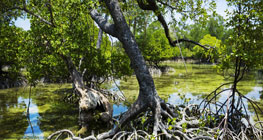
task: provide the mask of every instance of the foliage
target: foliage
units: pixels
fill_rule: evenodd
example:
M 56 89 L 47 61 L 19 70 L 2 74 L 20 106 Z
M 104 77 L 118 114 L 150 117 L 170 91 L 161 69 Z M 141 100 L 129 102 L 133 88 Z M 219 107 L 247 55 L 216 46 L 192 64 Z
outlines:
M 176 55 L 174 54 L 177 53 L 178 56 L 178 50 L 175 52 L 175 49 L 171 47 L 170 46 L 168 41 L 160 24 L 156 21 L 152 23 L 151 23 L 147 29 L 146 37 L 144 33 L 139 34 L 137 37 L 137 41 L 144 57 L 150 64 L 154 64 L 157 67 L 160 62 L 161 61 L 170 58 L 171 58 Z
M 214 47 L 214 49 L 209 50 L 205 50 L 199 46 L 196 45 L 193 49 L 193 53 L 195 58 L 200 59 L 203 61 L 207 60 L 209 62 L 217 62 L 218 57 L 219 58 L 222 48 L 224 48 L 225 47 L 221 44 L 221 40 L 219 40 L 215 37 L 214 37 L 209 34 L 208 34 L 206 35 L 205 35 L 203 39 L 200 40 L 200 44 L 204 44 L 208 45 L 212 47 Z
M 1 17 L 0 15 L 0 22 L 2 27 L 3 23 L 14 23 L 14 19 L 18 19 L 17 18 L 22 16 L 24 12 L 20 10 L 14 10 L 13 7 L 16 6 L 23 5 L 24 1 L 25 0 L 1 0 L 0 3 L 0 13 Z
M 174 32 L 177 33 L 178 38 L 186 38 L 190 40 L 192 40 L 208 47 L 207 45 L 211 46 L 213 47 L 218 39 L 221 42 L 216 46 L 218 47 L 223 44 L 225 44 L 225 40 L 229 37 L 232 32 L 232 29 L 228 29 L 226 28 L 224 20 L 222 16 L 218 15 L 211 17 L 203 24 L 192 24 L 186 25 L 182 27 L 174 27 Z M 214 57 L 210 55 L 216 55 L 214 60 L 216 61 L 217 60 L 219 56 L 217 48 L 214 50 L 209 50 L 208 52 L 199 46 L 199 49 L 198 46 L 191 43 L 185 43 L 180 45 L 182 46 L 182 53 L 186 47 L 189 51 L 186 55 L 183 53 L 184 56 L 188 57 L 192 57 L 195 59 L 201 60 L 203 62 L 210 61 L 211 63 L 212 59 L 208 59 Z M 217 38 L 216 39 L 216 40 L 212 39 L 212 40 L 214 40 L 209 43 L 207 42 L 209 38 L 208 38 L 204 36 L 209 35 Z M 225 46 L 228 47 L 228 53 L 230 46 Z M 207 41 L 204 41 L 205 37 Z M 215 41 L 214 43 L 211 42 Z
M 125 50 L 132 62 L 138 82 L 140 86 L 139 98 L 128 112 L 124 114 L 120 127 L 149 108 L 153 114 L 145 113 L 149 115 L 154 116 L 153 133 L 155 137 L 159 128 L 165 130 L 167 136 L 167 128 L 163 125 L 166 120 L 161 120 L 171 116 L 179 116 L 174 114 L 176 108 L 169 105 L 164 104 L 157 94 L 153 80 L 137 47 L 138 47 L 134 37 L 128 29 L 133 28 L 133 32 L 136 37 L 136 19 L 131 18 L 134 12 L 125 11 L 126 17 L 124 18 L 121 10 L 128 9 L 130 3 L 121 2 L 121 9 L 118 4 L 118 0 L 112 1 L 106 1 L 99 3 L 92 1 L 66 0 L 67 1 L 60 0 L 52 1 L 48 0 L 42 1 L 12 1 L 8 2 L 4 0 L 8 4 L 3 3 L 1 14 L 5 13 L 1 20 L 10 22 L 13 17 L 21 16 L 25 10 L 29 19 L 30 17 L 32 29 L 24 37 L 26 45 L 19 54 L 27 71 L 27 76 L 30 82 L 34 83 L 35 80 L 45 76 L 44 71 L 49 70 L 55 75 L 59 72 L 63 74 L 67 75 L 66 70 L 73 69 L 70 66 L 66 69 L 62 59 L 66 57 L 72 58 L 75 66 L 79 66 L 78 70 L 83 73 L 84 79 L 89 82 L 94 79 L 107 78 L 110 76 L 120 77 L 124 74 L 131 74 L 129 67 L 129 62 L 121 49 L 110 47 L 108 36 L 103 36 L 103 42 L 100 49 L 96 48 L 96 44 L 98 29 L 92 20 L 89 16 L 89 9 L 96 8 L 107 14 L 107 10 L 99 7 L 105 7 L 105 3 L 111 14 L 113 19 L 114 25 L 111 31 L 106 30 L 125 44 Z M 224 37 L 222 34 L 222 26 L 216 26 L 221 23 L 219 18 L 211 21 L 207 26 L 207 32 L 201 29 L 202 34 L 207 33 L 214 35 L 220 39 L 208 35 L 203 38 L 197 34 L 193 36 L 201 39 L 201 43 L 208 44 L 217 48 L 218 52 L 212 53 L 214 59 L 221 58 L 221 68 L 230 68 L 235 67 L 235 76 L 234 85 L 227 89 L 233 91 L 232 98 L 231 115 L 226 114 L 232 118 L 226 118 L 234 124 L 236 120 L 240 121 L 243 116 L 242 114 L 237 116 L 233 113 L 238 113 L 239 106 L 235 107 L 235 99 L 236 85 L 239 80 L 240 72 L 240 67 L 253 67 L 262 66 L 262 1 L 241 1 L 227 0 L 236 7 L 228 21 L 229 28 L 233 29 L 233 35 L 229 37 L 228 44 L 231 48 L 231 50 L 217 43 Z M 148 23 L 144 24 L 144 32 L 138 32 L 137 40 L 144 56 L 149 62 L 158 65 L 159 61 L 172 57 L 177 50 L 173 50 L 169 45 L 173 45 L 162 13 L 166 13 L 169 7 L 175 25 L 183 25 L 189 19 L 196 21 L 199 25 L 205 26 L 208 15 L 208 10 L 212 11 L 216 3 L 212 0 L 208 9 L 205 4 L 210 0 L 185 0 L 168 2 L 169 4 L 162 1 L 149 0 L 140 2 L 146 7 L 141 9 L 151 10 L 162 24 L 166 30 L 166 36 L 161 29 L 161 26 L 154 22 L 148 26 Z M 180 132 L 186 132 L 187 126 L 186 121 L 190 121 L 191 114 L 187 116 L 190 106 L 181 109 L 182 115 L 175 128 L 179 128 Z M 120 128 L 116 127 L 109 133 L 103 133 L 102 138 L 115 134 Z M 180 22 L 174 19 L 174 12 L 181 14 L 181 18 Z M 199 136 L 181 135 L 187 139 L 193 138 Z M 134 27 L 128 27 L 126 24 L 126 18 L 130 24 L 134 23 Z M 200 57 L 201 50 L 195 48 L 196 55 Z M 9 13 L 9 11 L 12 6 L 19 7 Z M 224 139 L 225 137 L 226 126 L 221 134 Z M 243 96 L 238 91 L 239 99 L 237 99 L 242 101 Z M 124 59 L 123 63 L 116 63 L 120 58 Z M 189 54 L 189 47 L 182 52 Z M 222 93 L 215 90 L 214 95 Z M 198 26 L 193 29 L 199 31 Z M 97 22 L 101 27 L 106 27 Z M 214 119 L 208 116 L 208 120 Z M 224 102 L 221 109 L 224 109 Z M 243 122 L 238 124 L 243 126 Z M 141 21 L 150 21 L 146 19 Z M 112 70 L 117 67 L 116 71 Z
M 224 20 L 222 16 L 215 16 L 217 17 L 213 17 L 209 19 L 207 25 L 206 24 L 206 29 L 211 36 L 214 36 L 219 39 L 222 40 L 224 35 L 225 29 L 226 31 L 224 24 Z
M 263 33 L 262 35 L 263 27 L 263 10 L 262 8 L 263 2 L 259 0 L 253 1 L 236 1 L 228 0 L 229 5 L 235 8 L 232 12 L 228 11 L 228 15 L 230 15 L 227 21 L 227 26 L 235 31 L 231 34 L 227 41 L 227 45 L 232 48 L 230 53 L 227 53 L 219 66 L 220 68 L 225 69 L 231 68 L 236 65 L 237 61 L 241 65 L 250 68 L 261 67 L 263 63 L 263 52 L 262 41 Z M 234 61 L 236 63 L 230 63 Z M 238 61 L 235 60 L 238 59 Z
M 23 47 L 25 42 L 24 41 L 23 36 L 25 33 L 23 30 L 12 25 L 8 26 L 1 24 L 0 27 L 0 33 L 1 31 L 0 38 L 0 77 L 3 81 L 4 80 L 3 77 L 11 79 L 13 81 L 17 79 L 20 74 L 20 69 L 23 68 L 23 67 L 20 62 L 21 62 L 21 58 L 20 58 L 18 53 Z M 3 68 L 5 67 L 9 70 L 2 71 L 2 67 Z
M 166 11 L 171 11 L 172 24 L 176 25 L 174 26 L 179 26 L 177 25 L 184 27 L 187 23 L 189 20 L 199 24 L 201 25 L 205 25 L 207 21 L 208 18 L 212 16 L 208 13 L 210 13 L 214 16 L 216 15 L 215 10 L 216 4 L 214 0 L 184 0 L 180 1 L 170 1 L 163 5 L 163 8 L 167 8 L 168 10 Z M 178 19 L 179 16 L 179 21 Z
M 71 57 L 75 65 L 80 72 L 84 72 L 84 80 L 89 82 L 95 78 L 92 77 L 98 77 L 95 79 L 106 78 L 113 76 L 119 78 L 125 75 L 130 75 L 132 72 L 129 67 L 129 62 L 126 56 L 124 56 L 123 50 L 111 46 L 108 35 L 103 35 L 100 49 L 96 48 L 96 44 L 98 36 L 98 28 L 94 23 L 89 15 L 88 7 L 89 5 L 77 0 L 71 0 L 67 1 L 58 0 L 54 1 L 31 1 L 26 4 L 26 9 L 31 12 L 27 12 L 27 18 L 29 18 L 31 23 L 31 29 L 23 36 L 19 37 L 24 40 L 24 47 L 17 51 L 15 54 L 19 54 L 19 58 L 21 59 L 21 65 L 26 68 L 26 75 L 29 82 L 33 83 L 43 77 L 45 77 L 48 82 L 61 82 L 69 79 L 69 74 L 66 66 L 61 57 L 62 55 Z M 11 8 L 12 6 L 23 7 L 22 3 L 17 4 L 14 2 L 10 2 L 8 6 L 4 5 Z M 121 61 L 124 63 L 112 63 L 112 61 Z M 17 42 L 11 42 L 8 40 L 10 44 L 17 45 Z M 50 24 L 43 22 L 42 18 L 51 23 Z M 5 29 L 9 28 L 7 24 Z M 39 17 L 33 15 L 32 13 L 39 16 Z

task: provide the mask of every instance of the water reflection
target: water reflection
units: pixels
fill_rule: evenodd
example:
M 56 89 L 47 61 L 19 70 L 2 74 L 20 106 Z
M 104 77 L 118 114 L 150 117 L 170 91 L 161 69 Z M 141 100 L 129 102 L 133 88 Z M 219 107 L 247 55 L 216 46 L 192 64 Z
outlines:
M 248 92 L 248 94 L 246 94 L 246 98 L 247 97 L 251 99 L 257 100 L 260 99 L 260 93 L 263 89 L 262 87 L 256 87 L 258 86 L 254 87 L 252 91 Z
M 118 104 L 113 104 L 113 116 L 115 116 L 119 115 L 124 112 L 128 110 L 128 107 L 125 105 L 121 104 L 117 105 Z
M 78 109 L 76 106 L 65 103 L 62 101 L 63 95 L 59 95 L 53 92 L 61 86 L 48 85 L 48 87 L 40 87 L 33 89 L 32 95 L 30 100 L 28 98 L 28 90 L 21 88 L 16 89 L 16 88 L 4 90 L 0 90 L 0 139 L 45 139 L 49 135 L 55 131 L 67 128 L 73 131 L 77 131 L 79 129 L 78 122 Z M 27 115 L 27 111 L 29 100 L 30 102 L 28 118 Z M 44 88 L 46 92 L 42 92 L 42 88 Z M 63 86 L 60 88 L 64 88 L 68 86 Z
M 187 93 L 180 95 L 179 93 L 175 93 L 171 94 L 169 98 L 168 99 L 168 103 L 175 105 L 179 105 L 184 104 L 186 99 L 189 99 L 189 104 L 200 104 L 203 99 L 203 96 L 201 95 L 192 95 L 194 94 L 187 92 L 189 93 Z M 260 90 L 261 92 L 263 88 L 261 87 L 256 86 L 251 89 L 254 89 L 245 95 L 245 96 L 251 99 L 258 100 L 260 99 Z M 232 92 L 233 91 L 226 91 L 222 92 L 217 100 L 218 101 L 222 103 L 226 101 Z M 254 116 L 255 114 L 253 110 L 249 108 L 249 104 L 247 100 L 246 99 L 242 99 L 244 100 L 244 104 L 247 111 L 247 114 L 250 116 Z M 250 117 L 250 121 L 253 123 L 254 122 L 253 117 Z M 213 106 L 211 109 L 214 111 L 217 109 Z M 238 101 L 234 102 L 237 103 L 237 102 Z M 202 105 L 201 107 L 203 107 Z
M 205 97 L 223 83 L 227 83 L 234 80 L 230 78 L 227 79 L 217 73 L 216 69 L 213 69 L 211 65 L 200 65 L 188 64 L 187 67 L 188 72 L 186 73 L 183 65 L 174 64 L 170 62 L 166 64 L 175 69 L 175 71 L 171 73 L 167 73 L 163 74 L 159 77 L 154 77 L 154 81 L 159 95 L 162 99 L 166 100 L 168 103 L 177 105 L 184 103 L 184 100 L 189 100 L 189 104 L 199 104 L 202 100 Z M 239 82 L 237 87 L 241 94 L 258 101 L 260 100 L 260 91 L 262 91 L 263 84 L 262 75 L 261 77 L 255 72 L 251 71 L 251 72 L 246 74 L 246 75 L 241 82 Z M 137 81 L 135 76 L 132 76 L 125 81 L 121 81 L 120 86 L 124 92 L 128 102 L 132 103 L 136 99 L 138 95 L 138 86 Z M 231 91 L 226 91 L 217 96 L 217 101 L 224 102 L 228 99 Z M 254 116 L 254 111 L 251 109 L 250 104 L 247 103 L 247 100 L 244 99 L 245 107 L 248 111 L 249 116 Z M 226 89 L 231 87 L 231 85 L 225 86 L 220 90 Z M 249 118 L 253 123 L 253 117 Z M 209 109 L 216 109 L 213 107 Z M 263 107 L 263 103 L 261 106 Z
M 28 126 L 25 132 L 24 131 L 24 136 L 23 138 L 29 139 L 27 138 L 34 139 L 44 139 L 44 137 L 43 133 L 40 128 L 38 124 L 40 124 L 39 120 L 40 116 L 38 112 L 38 108 L 36 104 L 31 100 L 33 99 L 26 99 L 22 97 L 19 97 L 18 100 L 19 105 L 21 103 L 25 103 L 27 108 L 28 108 L 28 104 L 30 100 L 28 119 Z
M 169 96 L 171 97 L 169 97 L 167 102 L 170 104 L 176 105 L 180 105 L 184 103 L 184 99 L 189 99 L 189 104 L 198 104 L 202 101 L 201 96 L 201 95 L 194 96 L 194 95 L 190 93 L 186 93 L 185 92 L 184 97 L 183 99 L 181 94 L 180 96 L 178 93 L 174 93 Z
M 70 83 L 61 85 L 51 85 L 41 86 L 34 88 L 32 94 L 30 102 L 29 111 L 30 125 L 26 116 L 26 110 L 28 106 L 29 99 L 28 98 L 28 92 L 21 88 L 16 89 L 0 90 L 0 138 L 5 139 L 44 139 L 53 132 L 63 129 L 70 129 L 75 133 L 79 130 L 78 115 L 78 107 L 75 105 L 69 104 L 62 101 L 64 94 L 60 92 L 55 92 L 61 89 L 69 89 L 72 87 Z M 221 84 L 229 81 L 217 74 L 210 66 L 204 66 L 188 65 L 188 73 L 185 73 L 184 67 L 174 67 L 175 71 L 171 73 L 164 74 L 159 77 L 154 77 L 155 83 L 159 96 L 168 102 L 168 103 L 177 105 L 183 103 L 185 99 L 190 99 L 188 104 L 199 104 L 203 98 Z M 127 110 L 129 104 L 134 102 L 138 95 L 138 84 L 135 76 L 128 77 L 126 81 L 121 80 L 117 80 L 116 83 L 124 93 L 127 99 L 127 102 L 113 105 L 113 116 L 119 115 Z M 241 93 L 252 99 L 259 100 L 260 98 L 260 93 L 263 89 L 262 83 L 262 78 L 255 77 L 252 73 L 248 78 L 238 84 Z M 229 91 L 223 93 L 216 99 L 222 102 L 227 99 L 229 95 Z M 118 89 L 114 83 L 106 87 L 113 92 L 118 92 Z M 253 113 L 246 101 L 245 107 L 248 109 L 248 113 L 252 116 Z
M 167 103 L 175 105 L 179 105 L 187 103 L 185 102 L 187 99 L 188 103 L 189 104 L 200 104 L 203 99 L 204 99 L 204 95 L 196 95 L 189 92 L 183 93 L 182 91 L 178 93 L 177 92 L 175 93 L 170 94 L 168 99 Z M 263 89 L 262 87 L 261 87 L 256 86 L 252 88 L 252 91 L 248 92 L 245 96 L 251 99 L 260 99 L 260 94 L 259 94 Z M 124 112 L 127 111 L 128 107 L 126 105 L 122 104 L 118 105 L 114 104 L 113 107 L 113 116 L 119 115 L 119 114 Z M 225 102 L 228 98 L 232 92 L 230 91 L 224 91 L 218 96 L 217 101 L 221 102 Z M 246 99 L 244 99 L 244 104 L 247 111 L 247 113 L 249 116 L 253 116 L 255 115 L 254 111 L 249 108 L 249 105 Z M 250 117 L 250 122 L 254 123 L 254 118 L 252 117 Z M 214 105 L 213 107 L 212 105 L 211 110 L 215 111 L 216 109 Z M 243 122 L 246 123 L 246 121 Z M 225 87 L 224 89 L 226 89 Z M 201 107 L 203 107 L 202 105 Z

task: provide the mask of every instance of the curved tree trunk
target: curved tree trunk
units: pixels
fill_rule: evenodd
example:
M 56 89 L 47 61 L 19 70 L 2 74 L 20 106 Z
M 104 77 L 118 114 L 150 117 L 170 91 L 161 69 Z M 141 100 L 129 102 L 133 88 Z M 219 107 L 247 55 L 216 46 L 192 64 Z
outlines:
M 92 17 L 104 32 L 108 33 L 113 36 L 118 38 L 120 42 L 122 42 L 125 50 L 131 62 L 131 66 L 134 70 L 137 80 L 139 84 L 139 96 L 135 102 L 123 116 L 120 120 L 120 127 L 116 127 L 110 131 L 102 134 L 97 137 L 100 139 L 102 139 L 113 136 L 117 132 L 121 129 L 119 128 L 125 125 L 125 124 L 140 113 L 144 111 L 150 107 L 154 114 L 154 123 L 153 134 L 157 135 L 157 131 L 161 128 L 159 124 L 160 119 L 161 115 L 161 112 L 167 109 L 166 105 L 159 97 L 156 90 L 152 76 L 151 76 L 145 61 L 140 51 L 137 43 L 136 43 L 134 35 L 132 34 L 119 5 L 118 0 L 105 0 L 107 6 L 114 21 L 114 25 L 108 25 L 97 12 L 96 10 L 92 10 L 90 14 Z M 163 110 L 161 107 L 162 104 Z M 166 130 L 161 130 L 164 131 Z

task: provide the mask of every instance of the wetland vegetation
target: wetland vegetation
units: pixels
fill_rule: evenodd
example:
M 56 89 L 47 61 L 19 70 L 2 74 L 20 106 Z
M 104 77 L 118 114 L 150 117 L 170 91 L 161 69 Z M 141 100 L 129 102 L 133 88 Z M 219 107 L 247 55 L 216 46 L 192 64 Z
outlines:
M 1 101 L 1 127 L 0 134 L 3 139 L 42 139 L 46 138 L 51 134 L 56 131 L 64 129 L 68 129 L 77 134 L 79 129 L 78 112 L 78 106 L 72 102 L 70 103 L 64 100 L 72 90 L 72 84 L 40 84 L 36 87 L 32 87 L 29 111 L 29 115 L 32 126 L 28 123 L 28 119 L 26 114 L 29 102 L 29 95 L 30 87 L 13 88 L 0 91 Z M 160 75 L 153 75 L 157 90 L 160 95 L 160 97 L 170 104 L 179 105 L 187 103 L 190 104 L 199 104 L 203 98 L 218 86 L 230 80 L 225 78 L 217 72 L 213 65 L 201 64 L 187 64 L 187 73 L 183 64 L 179 62 L 170 61 L 168 62 L 164 62 L 160 65 L 168 65 L 174 69 Z M 126 111 L 131 104 L 135 101 L 138 95 L 137 92 L 139 88 L 135 76 L 127 77 L 125 80 L 119 80 L 116 82 L 126 98 L 126 102 L 113 103 L 113 116 L 117 116 Z M 238 86 L 241 92 L 248 97 L 262 103 L 262 99 L 263 81 L 263 77 L 256 71 L 251 71 L 248 75 Z M 100 133 L 106 130 L 105 125 L 93 125 L 87 129 L 92 130 L 96 133 Z M 104 83 L 103 87 L 115 92 L 119 92 L 114 82 Z M 251 121 L 256 121 L 255 113 L 250 104 L 246 103 L 249 112 Z M 219 97 L 219 101 L 224 101 L 228 93 L 225 93 Z M 90 135 L 89 131 L 84 135 Z M 263 114 L 260 114 L 261 119 Z M 259 106 L 263 109 L 262 105 Z
M 213 0 L 182 0 L 178 1 L 170 0 L 65 0 L 1 0 L 0 5 L 0 108 L 0 138 L 7 139 L 72 139 L 76 140 L 89 139 L 157 139 L 194 140 L 233 139 L 237 140 L 250 139 L 263 139 L 262 105 L 263 45 L 263 0 L 226 0 L 217 2 Z M 28 20 L 31 29 L 25 30 L 16 26 L 16 20 L 22 18 Z M 221 16 L 216 12 L 217 3 L 225 3 L 225 15 Z M 186 63 L 189 59 L 193 63 Z

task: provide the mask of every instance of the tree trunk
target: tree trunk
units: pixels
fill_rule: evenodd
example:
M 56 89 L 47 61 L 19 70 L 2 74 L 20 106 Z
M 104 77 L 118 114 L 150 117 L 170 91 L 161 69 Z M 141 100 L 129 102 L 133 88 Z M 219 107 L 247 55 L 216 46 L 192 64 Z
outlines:
M 136 34 L 136 30 L 137 22 L 137 18 L 135 16 L 134 22 L 133 31 L 134 37 Z
M 100 119 L 105 122 L 109 122 L 112 117 L 112 111 L 113 113 L 112 107 L 108 99 L 101 93 L 93 89 L 89 88 L 84 85 L 83 77 L 81 76 L 80 72 L 78 72 L 70 56 L 59 55 L 63 58 L 67 66 L 73 81 L 75 87 L 78 92 L 77 93 L 80 97 L 79 103 L 80 117 L 80 122 L 82 127 L 86 127 L 90 121 L 94 119 L 93 116 L 94 110 L 98 110 L 102 112 L 98 115 L 100 115 Z
M 154 114 L 155 121 L 154 122 L 153 134 L 156 135 L 158 130 L 160 127 L 159 123 L 161 114 L 161 110 L 162 111 L 166 109 L 167 109 L 166 105 L 159 97 L 156 90 L 152 76 L 151 76 L 145 61 L 140 51 L 137 43 L 136 43 L 134 35 L 132 34 L 119 5 L 118 0 L 105 0 L 106 5 L 109 10 L 114 22 L 113 30 L 110 29 L 111 26 L 103 24 L 99 23 L 103 20 L 99 21 L 94 13 L 91 13 L 91 16 L 104 31 L 118 38 L 120 42 L 122 42 L 126 53 L 131 61 L 131 66 L 134 70 L 137 80 L 139 84 L 139 96 L 135 102 L 121 118 L 119 127 L 116 127 L 110 131 L 102 134 L 97 137 L 100 139 L 102 139 L 113 136 L 117 132 L 119 131 L 121 126 L 123 126 L 129 121 L 143 111 L 150 107 Z M 161 105 L 165 108 L 162 110 Z
M 99 30 L 97 43 L 96 46 L 97 49 L 100 49 L 102 41 L 103 34 L 103 30 L 100 28 Z M 108 17 L 107 13 L 105 16 L 106 21 L 107 23 Z

